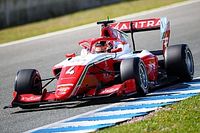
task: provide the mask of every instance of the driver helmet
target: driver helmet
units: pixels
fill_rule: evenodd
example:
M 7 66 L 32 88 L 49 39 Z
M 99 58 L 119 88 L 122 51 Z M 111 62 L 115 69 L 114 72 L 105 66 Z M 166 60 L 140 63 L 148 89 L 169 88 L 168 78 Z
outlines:
M 106 41 L 101 41 L 97 43 L 96 42 L 95 48 L 95 52 L 98 53 L 104 53 L 108 50 L 107 49 Z

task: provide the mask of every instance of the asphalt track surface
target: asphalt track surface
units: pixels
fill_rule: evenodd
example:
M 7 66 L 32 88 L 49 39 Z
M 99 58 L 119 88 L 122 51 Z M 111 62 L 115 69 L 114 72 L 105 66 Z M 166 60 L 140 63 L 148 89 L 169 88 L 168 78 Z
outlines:
M 9 104 L 12 99 L 12 94 L 14 81 L 16 73 L 19 69 L 30 68 L 34 68 L 39 70 L 43 78 L 52 76 L 51 71 L 51 67 L 57 63 L 65 59 L 65 54 L 75 52 L 78 54 L 80 50 L 78 43 L 81 40 L 87 38 L 95 37 L 99 36 L 99 26 L 92 26 L 83 30 L 77 30 L 73 31 L 63 34 L 56 35 L 49 37 L 26 42 L 14 45 L 4 47 L 0 47 L 0 108 L 0 133 L 14 133 L 26 131 L 35 128 L 48 124 L 83 113 L 102 107 L 106 106 L 112 103 L 111 101 L 107 103 L 96 103 L 82 104 L 79 106 L 73 106 L 69 104 L 62 104 L 58 106 L 43 108 L 36 110 L 23 110 L 18 108 L 3 110 L 4 106 Z M 152 12 L 148 14 L 137 16 L 133 16 L 132 20 L 153 17 L 157 17 L 166 16 L 170 20 L 171 24 L 171 37 L 170 44 L 180 44 L 184 43 L 188 44 L 193 54 L 195 63 L 195 77 L 200 77 L 200 30 L 199 26 L 200 18 L 199 11 L 200 13 L 200 0 L 195 0 L 199 2 L 197 2 L 190 4 L 174 8 L 156 12 Z M 159 32 L 155 31 L 157 32 L 139 33 L 135 34 L 136 44 L 136 48 L 139 49 L 145 48 L 148 49 L 161 48 L 159 40 Z M 52 88 L 55 86 L 52 85 L 48 88 Z

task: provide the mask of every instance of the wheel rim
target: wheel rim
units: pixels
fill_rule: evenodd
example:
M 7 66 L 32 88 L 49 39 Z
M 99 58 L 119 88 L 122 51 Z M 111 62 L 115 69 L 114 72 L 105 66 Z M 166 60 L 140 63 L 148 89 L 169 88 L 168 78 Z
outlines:
M 140 81 L 141 85 L 140 83 L 141 88 L 145 91 L 144 92 L 148 91 L 146 90 L 148 87 L 148 80 L 146 71 L 145 66 L 141 63 L 140 62 L 139 73 L 140 77 Z
M 188 71 L 190 74 L 191 75 L 193 75 L 194 71 L 194 67 L 193 64 L 194 66 L 192 55 L 190 51 L 188 49 L 186 52 L 186 59 L 185 59 Z

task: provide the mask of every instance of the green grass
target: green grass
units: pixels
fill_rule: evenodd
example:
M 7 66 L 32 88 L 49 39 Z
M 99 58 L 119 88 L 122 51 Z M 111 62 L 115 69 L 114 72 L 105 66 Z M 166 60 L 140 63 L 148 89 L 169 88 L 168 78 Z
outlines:
M 151 116 L 146 119 L 142 120 L 141 121 L 129 124 L 124 124 L 117 126 L 98 131 L 98 133 L 159 133 L 200 133 L 200 95 L 198 95 L 172 105 L 166 107 L 162 110 L 155 113 Z
M 7 42 L 21 39 L 30 37 L 47 33 L 65 29 L 93 22 L 100 20 L 106 19 L 107 16 L 110 16 L 110 18 L 118 17 L 121 16 L 146 10 L 147 10 L 179 2 L 186 1 L 184 0 L 124 0 L 124 2 L 119 3 L 106 6 L 99 7 L 94 9 L 90 9 L 77 12 L 60 17 L 50 19 L 42 21 L 14 27 L 1 30 L 0 31 L 0 44 L 3 43 Z

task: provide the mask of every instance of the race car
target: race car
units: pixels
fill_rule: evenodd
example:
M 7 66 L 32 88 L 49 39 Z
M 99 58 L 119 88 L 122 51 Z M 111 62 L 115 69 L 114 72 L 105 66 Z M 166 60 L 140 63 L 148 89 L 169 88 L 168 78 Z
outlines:
M 169 46 L 170 30 L 170 24 L 166 17 L 161 18 L 155 18 L 120 22 L 116 22 L 113 20 L 108 20 L 96 22 L 101 26 L 100 31 L 100 37 L 83 40 L 78 43 L 82 48 L 80 55 L 76 55 L 75 53 L 66 54 L 66 59 L 52 67 L 52 71 L 54 76 L 53 78 L 41 79 L 39 72 L 34 69 L 27 69 L 19 70 L 16 76 L 13 95 L 13 100 L 10 105 L 5 107 L 6 108 L 10 107 L 33 108 L 38 107 L 43 104 L 65 102 L 75 100 L 89 100 L 95 98 L 101 98 L 113 96 L 119 97 L 137 93 L 140 96 L 145 96 L 150 89 L 169 83 L 170 79 L 175 79 L 181 82 L 186 81 L 190 81 L 193 79 L 194 71 L 194 63 L 192 54 L 187 44 L 173 45 Z M 140 32 L 149 31 L 151 30 L 160 30 L 161 50 L 147 51 L 149 50 L 136 50 L 133 33 Z M 54 80 L 57 80 L 55 87 L 55 91 L 47 91 L 46 86 Z M 128 32 L 131 36 L 132 42 L 128 42 Z M 42 81 L 50 80 L 45 84 L 43 85 Z

